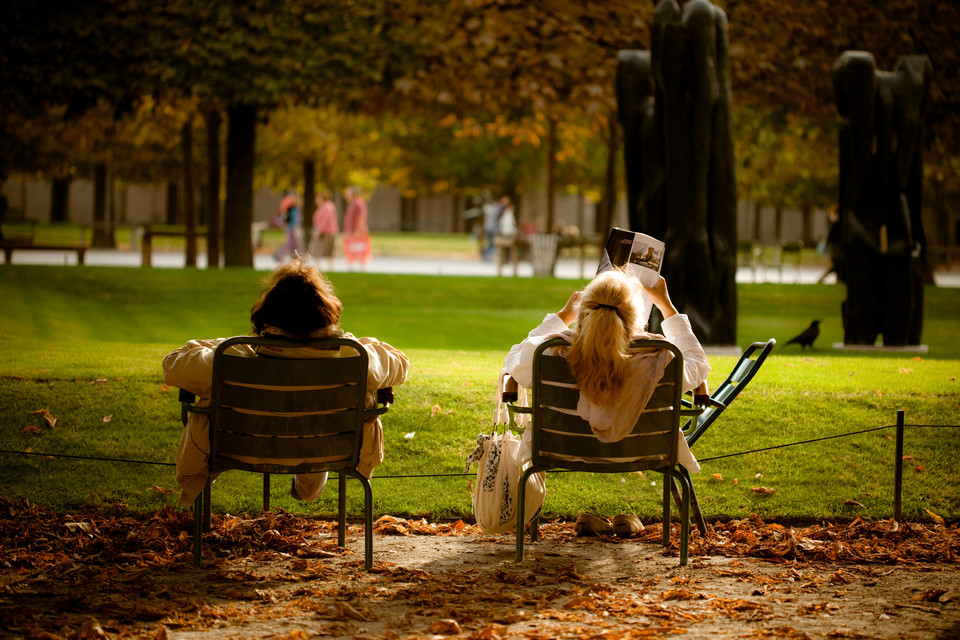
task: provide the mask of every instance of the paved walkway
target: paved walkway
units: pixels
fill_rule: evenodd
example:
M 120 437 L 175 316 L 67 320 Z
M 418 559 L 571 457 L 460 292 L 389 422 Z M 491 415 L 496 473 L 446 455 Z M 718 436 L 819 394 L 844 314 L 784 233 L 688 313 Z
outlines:
M 367 264 L 366 271 L 372 273 L 427 275 L 477 276 L 496 277 L 498 272 L 496 263 L 473 259 L 453 259 L 406 257 L 376 257 Z M 736 281 L 743 283 L 759 282 L 815 284 L 823 273 L 821 267 L 785 268 L 739 268 Z M 91 250 L 86 251 L 86 264 L 92 266 L 141 266 L 140 251 Z M 19 264 L 76 265 L 76 253 L 20 250 L 14 253 L 12 263 Z M 555 271 L 557 278 L 589 278 L 595 272 L 596 264 L 588 259 L 581 270 L 579 258 L 564 258 L 558 260 Z M 182 268 L 186 265 L 183 252 L 153 252 L 153 265 L 158 268 Z M 937 286 L 960 287 L 960 271 L 935 273 Z M 270 254 L 257 254 L 254 260 L 254 268 L 265 271 L 273 269 L 277 264 Z M 529 277 L 533 276 L 533 265 L 528 261 L 518 264 L 518 277 Z M 347 270 L 346 262 L 341 256 L 334 261 L 334 272 Z M 505 265 L 502 270 L 503 277 L 512 277 L 512 265 Z M 197 262 L 200 268 L 206 268 L 205 255 L 200 255 Z M 834 275 L 825 282 L 835 283 Z

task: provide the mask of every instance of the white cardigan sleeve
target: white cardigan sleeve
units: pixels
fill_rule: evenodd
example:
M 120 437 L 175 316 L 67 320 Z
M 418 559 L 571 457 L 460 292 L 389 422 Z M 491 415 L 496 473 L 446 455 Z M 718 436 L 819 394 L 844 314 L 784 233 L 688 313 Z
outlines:
M 662 321 L 661 328 L 667 340 L 677 346 L 682 353 L 684 366 L 683 377 L 683 392 L 695 390 L 700 384 L 706 380 L 710 370 L 710 366 L 703 348 L 694 334 L 687 315 L 683 314 L 677 314 Z
M 549 337 L 554 337 L 567 329 L 567 325 L 555 314 L 551 313 L 546 316 L 541 324 L 530 332 L 526 339 L 512 347 L 505 358 L 504 371 L 516 380 L 522 388 L 532 388 L 533 378 L 533 356 L 537 347 Z

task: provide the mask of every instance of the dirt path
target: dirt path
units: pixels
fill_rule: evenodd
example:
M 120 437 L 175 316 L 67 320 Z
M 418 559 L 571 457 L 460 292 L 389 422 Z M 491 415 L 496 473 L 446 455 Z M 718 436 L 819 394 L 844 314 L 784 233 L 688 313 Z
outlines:
M 957 527 L 906 525 L 885 522 L 796 530 L 757 521 L 713 526 L 709 540 L 693 536 L 689 566 L 680 567 L 675 550 L 664 552 L 656 527 L 650 527 L 641 539 L 576 538 L 569 523 L 547 523 L 540 542 L 528 546 L 524 564 L 514 563 L 514 536 L 487 536 L 460 522 L 441 526 L 403 521 L 378 523 L 374 540 L 374 570 L 363 570 L 363 540 L 358 527 L 351 527 L 346 550 L 337 548 L 333 523 L 273 513 L 251 519 L 220 517 L 204 542 L 204 566 L 195 569 L 191 561 L 188 521 L 182 514 L 162 511 L 149 517 L 56 516 L 9 504 L 7 517 L 0 520 L 0 636 L 21 638 L 134 638 L 212 640 L 232 638 L 350 638 L 390 640 L 413 638 L 535 639 L 570 638 L 886 638 L 948 639 L 960 637 L 960 571 Z M 822 560 L 840 552 L 837 562 Z
M 361 570 L 362 539 L 349 544 L 357 552 L 332 563 L 280 558 L 268 564 L 257 562 L 233 569 L 245 573 L 245 587 L 231 582 L 230 572 L 205 583 L 208 596 L 223 587 L 227 597 L 208 600 L 210 608 L 195 612 L 208 629 L 168 627 L 169 637 L 200 640 L 243 637 L 410 638 L 453 636 L 476 638 L 653 638 L 681 634 L 689 638 L 960 638 L 960 569 L 956 565 L 858 566 L 766 561 L 745 558 L 695 557 L 685 568 L 654 544 L 548 537 L 529 548 L 524 564 L 514 563 L 513 536 L 485 537 L 375 536 L 376 568 L 371 574 Z M 945 590 L 951 597 L 945 602 L 914 599 L 933 590 Z M 249 610 L 249 619 L 236 621 L 236 607 Z M 215 620 L 228 617 L 234 620 L 218 628 Z

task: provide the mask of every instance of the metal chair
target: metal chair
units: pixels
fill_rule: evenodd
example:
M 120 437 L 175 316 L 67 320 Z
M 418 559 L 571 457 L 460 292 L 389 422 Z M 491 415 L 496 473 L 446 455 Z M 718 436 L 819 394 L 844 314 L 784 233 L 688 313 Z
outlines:
M 346 477 L 357 478 L 364 488 L 365 567 L 372 568 L 372 490 L 369 480 L 357 471 L 364 419 L 385 413 L 392 400 L 392 389 L 379 389 L 377 409 L 365 409 L 368 355 L 358 341 L 346 338 L 292 340 L 276 337 L 240 337 L 229 338 L 219 345 L 214 354 L 211 402 L 208 407 L 195 406 L 192 394 L 181 392 L 183 422 L 191 412 L 209 416 L 210 454 L 208 458 L 209 476 L 226 470 L 237 469 L 263 474 L 263 509 L 270 510 L 270 473 L 298 474 L 328 471 L 339 474 L 338 519 L 338 543 L 345 546 L 346 518 Z M 202 532 L 211 529 L 211 481 L 208 476 L 206 487 L 194 504 L 194 563 L 201 565 Z M 298 357 L 281 357 L 289 350 L 299 350 Z M 251 358 L 250 351 L 261 354 Z M 274 355 L 262 355 L 265 350 Z
M 545 353 L 552 347 L 568 346 L 568 342 L 559 337 L 541 343 L 534 355 L 531 406 L 525 407 L 509 404 L 511 411 L 531 414 L 532 465 L 519 477 L 516 512 L 524 513 L 526 481 L 534 473 L 555 469 L 595 473 L 621 473 L 639 471 L 656 471 L 677 481 L 682 489 L 680 504 L 681 539 L 680 544 L 680 565 L 686 565 L 687 561 L 690 517 L 689 513 L 691 489 L 689 476 L 681 472 L 677 461 L 681 414 L 697 413 L 698 409 L 684 409 L 681 400 L 682 378 L 682 354 L 672 343 L 658 340 L 636 340 L 630 348 L 670 349 L 674 356 L 629 436 L 615 443 L 602 443 L 593 434 L 589 424 L 576 413 L 580 393 L 565 357 Z M 664 481 L 663 510 L 663 544 L 668 547 L 670 538 L 670 483 Z M 516 532 L 516 562 L 522 562 L 524 553 L 524 527 L 519 523 Z M 531 522 L 531 541 L 537 541 L 539 513 Z M 609 462 L 610 458 L 629 459 L 629 462 Z
M 695 396 L 693 401 L 684 400 L 684 406 L 688 409 L 698 406 L 703 407 L 702 411 L 691 417 L 681 428 L 688 445 L 692 448 L 697 441 L 749 384 L 776 344 L 776 340 L 772 338 L 765 342 L 754 342 L 743 352 L 738 361 L 721 385 L 714 390 L 708 397 Z M 695 492 L 691 481 L 691 508 L 701 535 L 706 535 L 706 527 Z M 684 468 L 680 467 L 680 471 L 690 481 L 689 474 Z M 672 486 L 675 498 L 679 498 L 675 487 Z

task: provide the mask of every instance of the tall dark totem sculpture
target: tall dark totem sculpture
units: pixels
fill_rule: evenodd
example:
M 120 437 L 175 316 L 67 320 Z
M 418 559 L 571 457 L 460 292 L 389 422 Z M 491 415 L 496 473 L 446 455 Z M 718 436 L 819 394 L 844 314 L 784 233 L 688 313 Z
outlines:
M 877 71 L 873 54 L 861 51 L 846 51 L 836 61 L 833 70 L 837 109 L 844 120 L 840 133 L 840 184 L 839 205 L 843 267 L 840 276 L 847 286 L 847 298 L 843 305 L 844 340 L 847 345 L 873 345 L 881 334 L 884 346 L 920 345 L 923 320 L 923 295 L 926 243 L 921 217 L 923 116 L 927 104 L 932 71 L 928 57 L 919 55 L 902 56 L 892 72 Z
M 735 282 L 737 241 L 734 155 L 731 128 L 731 92 L 729 75 L 726 13 L 706 0 L 690 0 L 681 8 L 675 0 L 661 0 L 656 8 L 650 51 L 620 51 L 618 58 L 617 91 L 619 117 L 623 130 L 630 228 L 665 240 L 666 248 L 662 271 L 676 306 L 686 312 L 700 341 L 713 345 L 732 345 L 736 343 L 737 303 Z

